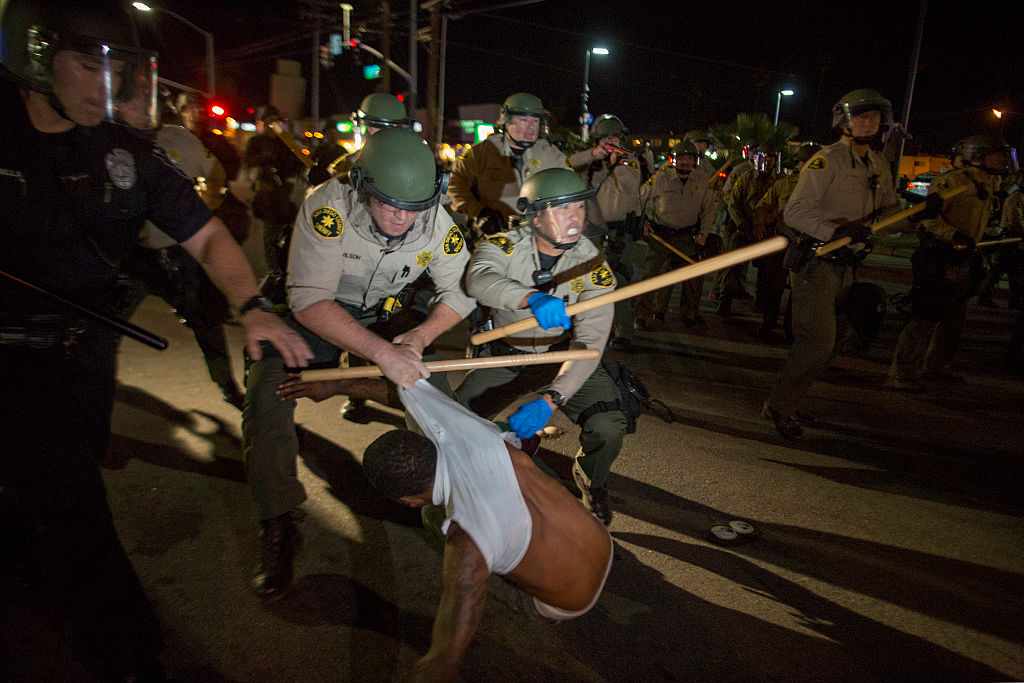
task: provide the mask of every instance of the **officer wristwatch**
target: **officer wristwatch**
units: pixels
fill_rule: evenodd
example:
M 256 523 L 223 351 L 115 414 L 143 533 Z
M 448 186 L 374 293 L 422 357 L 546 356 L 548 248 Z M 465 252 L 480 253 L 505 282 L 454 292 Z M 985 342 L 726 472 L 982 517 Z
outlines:
M 566 403 L 567 399 L 564 394 L 556 390 L 548 389 L 542 392 L 547 395 L 555 406 L 560 408 Z
M 255 295 L 243 303 L 239 310 L 239 318 L 251 310 L 256 309 L 270 313 L 274 312 L 274 304 L 267 298 L 259 295 Z

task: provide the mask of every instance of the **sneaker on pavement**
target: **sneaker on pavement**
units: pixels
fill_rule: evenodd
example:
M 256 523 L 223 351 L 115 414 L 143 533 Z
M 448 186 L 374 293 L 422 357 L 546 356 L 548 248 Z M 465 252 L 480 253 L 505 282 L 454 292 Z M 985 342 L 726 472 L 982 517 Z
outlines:
M 779 434 L 788 439 L 795 440 L 801 439 L 803 435 L 803 429 L 801 424 L 795 417 L 783 414 L 770 407 L 766 401 L 762 408 L 762 416 L 772 421 Z
M 608 500 L 607 489 L 603 487 L 591 487 L 590 479 L 583 471 L 577 460 L 573 465 L 573 478 L 581 494 L 583 503 L 593 516 L 606 526 L 610 525 L 612 518 L 612 511 Z

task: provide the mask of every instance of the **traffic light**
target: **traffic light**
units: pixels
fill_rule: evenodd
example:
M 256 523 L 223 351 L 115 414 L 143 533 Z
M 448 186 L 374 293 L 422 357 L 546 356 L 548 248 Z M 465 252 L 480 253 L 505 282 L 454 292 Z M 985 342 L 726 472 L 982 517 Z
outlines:
M 320 65 L 323 68 L 330 68 L 333 64 L 333 57 L 330 53 L 328 46 L 321 45 L 319 49 Z
M 363 78 L 366 80 L 374 80 L 380 77 L 381 67 L 377 64 L 363 65 Z

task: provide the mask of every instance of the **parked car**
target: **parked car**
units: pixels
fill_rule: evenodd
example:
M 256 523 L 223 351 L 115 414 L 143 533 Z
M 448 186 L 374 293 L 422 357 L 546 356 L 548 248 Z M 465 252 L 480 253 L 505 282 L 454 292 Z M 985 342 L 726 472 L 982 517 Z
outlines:
M 938 175 L 931 173 L 923 173 L 917 175 L 913 180 L 908 183 L 907 188 L 907 192 L 924 197 L 928 194 L 930 185 L 932 181 Z

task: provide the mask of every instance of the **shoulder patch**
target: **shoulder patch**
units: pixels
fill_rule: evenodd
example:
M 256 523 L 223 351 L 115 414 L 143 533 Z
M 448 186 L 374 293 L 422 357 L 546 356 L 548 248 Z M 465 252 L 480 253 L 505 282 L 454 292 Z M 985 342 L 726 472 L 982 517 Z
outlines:
M 331 207 L 320 207 L 313 212 L 311 216 L 311 224 L 314 232 L 322 237 L 329 239 L 336 239 L 340 237 L 344 229 L 343 221 L 339 213 Z
M 808 163 L 807 168 L 813 170 L 819 170 L 824 169 L 828 167 L 828 161 L 823 157 L 819 156 L 812 160 Z
M 604 288 L 610 287 L 615 284 L 615 279 L 611 271 L 606 265 L 603 263 L 590 273 L 590 281 L 596 286 Z
M 950 183 L 948 177 L 940 177 L 933 182 L 934 187 L 938 190 L 945 190 L 950 189 Z
M 488 241 L 498 247 L 507 255 L 511 255 L 514 250 L 514 246 L 508 238 L 498 235 L 488 237 Z
M 416 258 L 416 265 L 424 268 L 428 267 L 431 262 L 433 257 L 433 251 L 423 250 Z
M 443 244 L 443 252 L 447 255 L 452 255 L 460 253 L 463 249 L 465 242 L 463 235 L 456 225 L 452 225 L 445 238 Z

